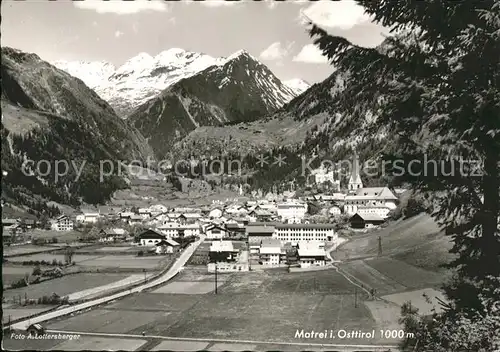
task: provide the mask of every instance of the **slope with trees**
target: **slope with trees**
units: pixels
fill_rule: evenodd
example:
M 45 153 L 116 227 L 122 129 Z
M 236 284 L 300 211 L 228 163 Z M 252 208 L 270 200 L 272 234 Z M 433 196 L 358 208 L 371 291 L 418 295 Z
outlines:
M 500 84 L 500 3 L 495 1 L 469 2 L 447 2 L 434 0 L 425 2 L 357 2 L 378 22 L 393 29 L 383 48 L 369 49 L 356 46 L 344 38 L 332 36 L 311 22 L 310 35 L 315 38 L 315 42 L 335 67 L 349 73 L 348 93 L 340 96 L 336 106 L 354 122 L 365 118 L 368 110 L 376 113 L 376 122 L 370 125 L 370 133 L 377 133 L 380 129 L 391 130 L 398 148 L 392 153 L 384 156 L 390 161 L 402 160 L 406 168 L 414 160 L 413 173 L 397 174 L 398 178 L 411 183 L 415 189 L 430 196 L 434 204 L 433 216 L 444 226 L 454 245 L 451 251 L 458 257 L 448 265 L 458 272 L 453 281 L 443 287 L 451 302 L 442 314 L 437 314 L 431 319 L 424 319 L 408 307 L 404 308 L 402 321 L 415 336 L 404 341 L 404 349 L 420 351 L 491 351 L 499 348 L 500 326 L 498 280 L 500 273 L 500 240 L 498 224 L 500 195 Z M 422 160 L 436 160 L 441 163 L 424 171 Z M 480 160 L 480 164 L 461 165 L 457 161 L 464 160 Z

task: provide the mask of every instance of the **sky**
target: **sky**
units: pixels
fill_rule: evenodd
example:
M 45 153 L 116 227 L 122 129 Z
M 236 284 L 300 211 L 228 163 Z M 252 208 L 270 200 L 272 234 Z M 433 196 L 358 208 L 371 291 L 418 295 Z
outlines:
M 244 49 L 265 64 L 282 80 L 299 78 L 315 84 L 331 75 L 332 68 L 314 45 L 303 22 L 304 14 L 331 34 L 345 37 L 356 44 L 369 47 L 377 46 L 388 32 L 385 28 L 373 23 L 352 0 L 307 2 L 299 1 L 276 2 L 267 0 L 260 2 L 245 0 L 238 2 L 227 2 L 220 0 L 210 0 L 202 2 L 186 1 L 139 0 L 133 1 L 112 0 L 108 1 L 94 0 L 77 1 L 65 0 L 52 1 L 35 0 L 3 1 L 1 7 L 1 34 L 2 46 L 8 46 L 37 54 L 46 61 L 53 62 L 58 60 L 77 61 L 108 61 L 118 67 L 142 51 L 154 56 L 163 51 L 173 47 L 206 54 L 216 57 L 225 57 L 239 50 Z

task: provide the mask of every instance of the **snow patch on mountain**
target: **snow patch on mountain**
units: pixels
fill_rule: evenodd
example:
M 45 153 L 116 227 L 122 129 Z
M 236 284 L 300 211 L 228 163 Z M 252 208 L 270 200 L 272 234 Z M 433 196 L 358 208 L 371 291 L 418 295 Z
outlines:
M 298 78 L 294 79 L 293 79 L 282 82 L 291 89 L 296 95 L 300 95 L 301 94 L 308 89 L 311 85 L 307 82 L 304 80 Z
M 59 61 L 52 63 L 57 67 L 80 79 L 113 107 L 120 117 L 125 118 L 136 108 L 151 99 L 159 95 L 162 91 L 183 79 L 191 77 L 211 67 L 218 68 L 225 71 L 228 77 L 239 62 L 254 61 L 260 64 L 256 58 L 244 50 L 240 50 L 224 58 L 215 58 L 205 54 L 187 51 L 179 48 L 172 48 L 161 52 L 154 57 L 147 53 L 143 52 L 131 58 L 116 69 L 111 63 L 103 61 L 93 62 L 79 61 L 75 62 Z M 281 81 L 270 83 L 266 76 L 258 78 L 261 87 L 270 93 L 265 96 L 273 106 L 278 108 L 298 95 L 295 89 L 285 85 Z M 220 89 L 231 82 L 229 78 L 220 82 Z M 254 74 L 253 70 L 247 68 L 246 72 L 248 76 Z
M 97 87 L 107 80 L 115 71 L 116 69 L 114 65 L 106 61 L 67 61 L 62 60 L 51 63 L 56 67 L 83 81 L 88 87 L 93 88 Z

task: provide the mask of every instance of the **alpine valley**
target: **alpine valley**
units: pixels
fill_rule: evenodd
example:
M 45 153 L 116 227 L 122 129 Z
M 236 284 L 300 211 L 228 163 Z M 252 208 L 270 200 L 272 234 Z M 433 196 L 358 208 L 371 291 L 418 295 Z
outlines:
M 2 194 L 3 198 L 37 212 L 45 212 L 48 208 L 45 201 L 51 200 L 60 204 L 101 203 L 107 201 L 115 190 L 128 186 L 122 177 L 112 177 L 99 187 L 98 170 L 100 160 L 144 160 L 149 156 L 157 157 L 173 156 L 171 148 L 189 133 L 205 126 L 223 126 L 256 121 L 264 117 L 269 117 L 309 87 L 306 82 L 296 79 L 285 83 L 280 81 L 268 68 L 243 49 L 226 58 L 216 58 L 175 48 L 164 51 L 154 57 L 144 53 L 137 55 L 118 68 L 107 62 L 72 62 L 58 61 L 51 64 L 34 55 L 4 46 L 2 52 L 2 169 L 5 173 Z M 28 160 L 73 160 L 87 163 L 80 178 L 75 182 L 74 170 L 54 183 L 49 179 L 55 175 L 36 176 L 36 181 L 21 172 L 22 162 Z

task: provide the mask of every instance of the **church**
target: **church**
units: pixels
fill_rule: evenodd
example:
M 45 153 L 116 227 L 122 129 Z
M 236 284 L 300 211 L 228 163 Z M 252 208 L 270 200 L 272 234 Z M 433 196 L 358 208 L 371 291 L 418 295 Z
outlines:
M 396 201 L 398 199 L 388 187 L 364 187 L 361 179 L 360 172 L 359 162 L 357 154 L 355 152 L 353 159 L 352 171 L 348 185 L 348 193 L 345 198 L 344 205 L 344 213 L 351 215 L 356 214 L 378 216 L 383 219 L 387 218 L 390 211 L 396 208 Z

